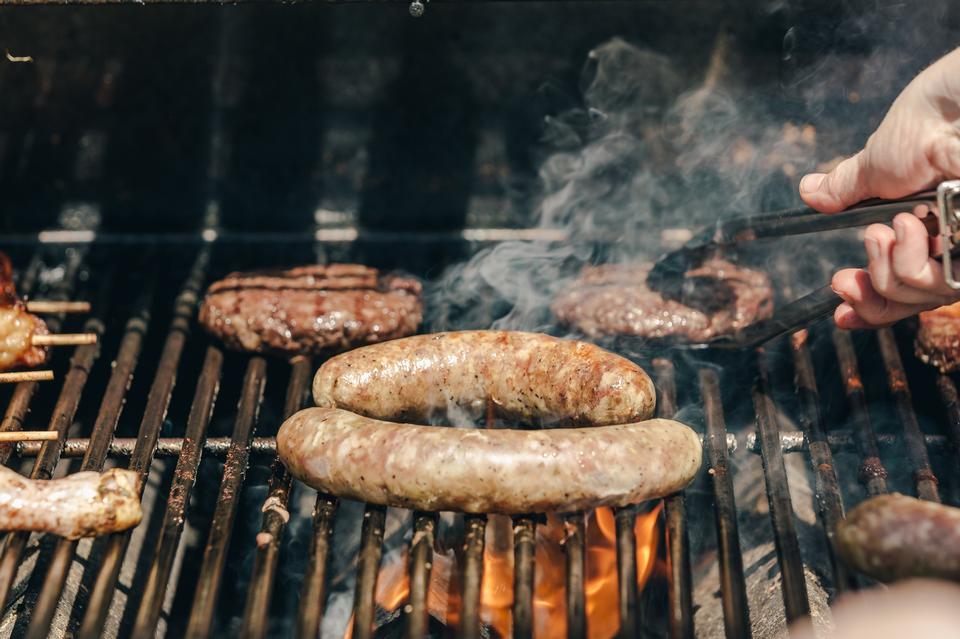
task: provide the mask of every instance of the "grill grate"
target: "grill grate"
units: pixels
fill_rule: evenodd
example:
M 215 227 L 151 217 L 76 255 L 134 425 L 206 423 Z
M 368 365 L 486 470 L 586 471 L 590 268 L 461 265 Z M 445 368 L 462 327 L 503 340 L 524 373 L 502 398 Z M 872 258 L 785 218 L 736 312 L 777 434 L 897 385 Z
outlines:
M 81 458 L 80 470 L 97 470 L 113 459 L 148 477 L 154 458 L 177 458 L 168 496 L 153 506 L 160 523 L 144 543 L 132 547 L 130 531 L 100 540 L 101 552 L 80 558 L 78 541 L 45 539 L 47 562 L 26 568 L 30 536 L 9 532 L 0 561 L 0 594 L 26 637 L 44 637 L 64 606 L 80 637 L 100 637 L 113 607 L 125 606 L 118 632 L 132 636 L 152 635 L 167 614 L 183 616 L 186 636 L 204 636 L 224 629 L 232 545 L 242 538 L 237 526 L 244 487 L 264 486 L 263 513 L 257 519 L 255 543 L 236 552 L 249 554 L 245 601 L 232 628 L 245 638 L 274 635 L 285 560 L 305 563 L 298 606 L 291 610 L 290 626 L 297 637 L 318 637 L 331 585 L 330 560 L 339 550 L 333 533 L 340 509 L 336 499 L 317 495 L 307 549 L 291 546 L 290 514 L 297 485 L 275 459 L 274 431 L 280 420 L 305 405 L 316 361 L 300 357 L 289 362 L 282 409 L 261 415 L 268 379 L 277 379 L 265 358 L 227 355 L 203 335 L 191 335 L 199 294 L 213 272 L 215 241 L 197 251 L 167 320 L 151 316 L 154 305 L 164 305 L 161 283 L 149 283 L 130 306 L 88 437 L 78 436 L 82 423 L 81 401 L 99 382 L 87 384 L 108 361 L 94 344 L 75 348 L 51 410 L 49 428 L 61 435 L 58 443 L 24 443 L 0 449 L 3 463 L 30 461 L 33 477 L 51 477 L 60 461 Z M 694 389 L 682 385 L 691 372 L 690 363 L 658 358 L 649 363 L 660 393 L 659 416 L 674 416 L 680 404 L 677 391 L 698 394 L 699 398 L 685 397 L 683 405 L 702 403 L 704 436 L 705 466 L 701 479 L 712 497 L 723 624 L 728 637 L 750 637 L 752 623 L 732 469 L 739 451 L 760 453 L 787 620 L 803 617 L 811 608 L 785 460 L 787 454 L 808 453 L 819 524 L 829 540 L 843 515 L 842 457 L 853 453 L 867 495 L 889 490 L 881 450 L 906 447 L 914 490 L 927 500 L 941 498 L 930 453 L 955 454 L 960 438 L 960 402 L 952 379 L 937 375 L 933 395 L 943 401 L 944 434 L 923 432 L 893 330 L 876 332 L 889 406 L 896 409 L 898 432 L 878 432 L 871 421 L 869 385 L 863 381 L 853 337 L 836 330 L 822 344 L 813 345 L 814 328 L 791 336 L 788 357 L 779 356 L 775 348 L 746 356 L 755 379 L 751 395 L 756 431 L 739 450 L 726 422 L 738 407 L 724 406 L 721 374 L 711 365 L 693 364 Z M 701 549 L 690 541 L 690 530 L 705 523 L 702 513 L 691 510 L 691 495 L 677 494 L 664 500 L 666 591 L 638 589 L 634 527 L 640 508 L 615 511 L 620 637 L 638 637 L 661 625 L 669 637 L 694 637 L 693 568 Z M 387 508 L 365 506 L 356 561 L 353 638 L 375 637 L 376 587 L 387 536 Z M 404 637 L 429 635 L 428 590 L 441 525 L 435 513 L 413 513 L 408 572 L 410 588 L 403 615 Z M 488 636 L 480 617 L 486 516 L 463 517 L 459 638 Z M 513 518 L 514 577 L 513 636 L 533 637 L 535 624 L 534 593 L 538 515 Z M 567 636 L 587 637 L 585 518 L 577 514 L 565 516 Z M 850 430 L 832 430 L 816 370 L 814 352 L 832 345 Z M 191 517 L 207 520 L 194 592 L 178 593 L 177 556 L 184 551 L 185 529 Z M 142 411 L 137 438 L 115 437 L 135 372 L 149 369 L 156 362 Z M 195 360 L 199 366 L 181 437 L 163 436 L 178 374 L 185 374 Z M 37 411 L 38 383 L 26 382 L 14 387 L 0 430 L 22 429 L 31 410 Z M 223 461 L 215 507 L 204 514 L 190 504 L 202 482 L 200 470 L 203 457 Z M 774 391 L 785 366 L 792 369 L 799 431 L 780 432 L 785 400 Z M 66 300 L 97 246 L 69 252 L 64 276 L 53 293 Z M 121 566 L 131 560 L 144 575 L 144 586 L 119 600 Z M 85 563 L 90 596 L 64 597 L 70 573 L 76 562 Z M 834 560 L 826 580 L 835 594 L 863 585 Z M 239 406 L 215 408 L 222 387 L 239 386 Z M 21 287 L 32 287 L 41 269 L 39 257 L 25 269 Z M 669 613 L 660 621 L 650 599 L 661 597 Z M 83 328 L 97 333 L 106 330 L 103 318 L 92 318 Z M 229 436 L 220 435 L 219 423 L 233 424 Z M 249 465 L 271 470 L 247 477 Z M 232 372 L 242 362 L 243 376 Z M 163 345 L 149 346 L 160 335 Z

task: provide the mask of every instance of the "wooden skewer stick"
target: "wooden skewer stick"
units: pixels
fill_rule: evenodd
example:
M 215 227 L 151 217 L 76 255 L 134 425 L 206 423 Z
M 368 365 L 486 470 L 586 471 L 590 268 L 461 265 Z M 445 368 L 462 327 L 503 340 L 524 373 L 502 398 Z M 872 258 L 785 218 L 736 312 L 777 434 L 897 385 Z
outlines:
M 0 372 L 0 383 L 14 383 L 32 381 L 49 381 L 54 379 L 54 375 L 52 370 L 36 370 L 32 371 L 8 372 Z
M 34 300 L 26 302 L 26 310 L 31 313 L 89 313 L 91 309 L 90 303 L 85 301 L 71 301 Z
M 81 333 L 77 334 L 61 334 L 33 335 L 31 339 L 32 346 L 54 346 L 95 344 L 98 341 L 96 333 Z
M 57 431 L 9 431 L 5 432 L 0 432 L 0 443 L 7 442 L 34 441 L 55 441 L 59 438 Z

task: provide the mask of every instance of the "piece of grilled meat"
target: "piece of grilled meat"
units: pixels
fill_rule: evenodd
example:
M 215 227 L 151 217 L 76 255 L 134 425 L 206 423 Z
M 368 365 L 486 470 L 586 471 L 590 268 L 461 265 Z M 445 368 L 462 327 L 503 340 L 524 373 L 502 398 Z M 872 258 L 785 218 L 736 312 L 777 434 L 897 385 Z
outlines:
M 652 339 L 677 338 L 698 342 L 733 333 L 758 320 L 769 317 L 773 310 L 773 291 L 769 278 L 762 272 L 738 266 L 720 259 L 711 259 L 685 275 L 695 286 L 690 286 L 691 298 L 680 302 L 667 299 L 647 286 L 646 278 L 653 264 L 606 265 L 586 267 L 565 292 L 558 295 L 551 307 L 555 315 L 563 324 L 574 327 L 590 337 L 617 336 L 633 336 Z
M 333 264 L 298 267 L 285 270 L 233 273 L 210 286 L 200 311 L 200 321 L 207 331 L 223 340 L 229 348 L 256 352 L 283 354 L 315 354 L 345 350 L 354 347 L 406 336 L 416 332 L 422 319 L 421 286 L 417 280 L 393 275 L 380 275 L 377 269 L 351 264 Z
M 38 317 L 27 312 L 24 304 L 18 297 L 13 281 L 13 274 L 10 259 L 0 251 L 0 372 L 20 367 L 35 367 L 43 364 L 47 356 L 48 348 L 35 346 L 31 342 L 34 335 L 49 334 L 46 324 Z
M 926 363 L 936 367 L 943 373 L 949 373 L 960 369 L 960 302 L 919 314 L 919 328 L 915 341 L 915 350 L 917 357 Z
M 140 523 L 142 515 L 139 490 L 139 475 L 131 470 L 113 469 L 100 473 L 87 471 L 52 480 L 34 480 L 24 477 L 10 469 L 0 466 L 0 530 L 48 532 L 70 539 L 95 536 L 125 530 Z

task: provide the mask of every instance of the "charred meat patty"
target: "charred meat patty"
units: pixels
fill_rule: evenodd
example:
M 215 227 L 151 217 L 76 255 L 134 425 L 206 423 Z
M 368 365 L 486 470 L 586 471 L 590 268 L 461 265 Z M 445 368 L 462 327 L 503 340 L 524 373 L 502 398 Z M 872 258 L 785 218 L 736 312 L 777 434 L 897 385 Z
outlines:
M 960 369 L 960 302 L 919 314 L 919 328 L 915 341 L 915 351 L 918 358 L 928 364 L 936 367 L 943 373 L 949 373 Z
M 647 275 L 652 267 L 650 263 L 593 266 L 585 268 L 555 300 L 552 306 L 555 316 L 563 323 L 579 330 L 589 337 L 630 336 L 657 339 L 676 337 L 698 342 L 733 333 L 756 321 L 769 317 L 773 310 L 773 290 L 769 278 L 763 272 L 738 266 L 720 259 L 711 259 L 698 268 L 687 272 L 686 278 L 696 278 L 696 288 L 709 304 L 698 303 L 694 306 L 665 298 L 646 284 Z
M 314 354 L 337 351 L 414 334 L 422 321 L 421 284 L 414 279 L 392 275 L 381 275 L 376 269 L 351 263 L 300 267 L 283 270 L 233 273 L 210 286 L 200 310 L 200 321 L 207 331 L 221 339 L 230 348 L 260 353 L 293 354 Z

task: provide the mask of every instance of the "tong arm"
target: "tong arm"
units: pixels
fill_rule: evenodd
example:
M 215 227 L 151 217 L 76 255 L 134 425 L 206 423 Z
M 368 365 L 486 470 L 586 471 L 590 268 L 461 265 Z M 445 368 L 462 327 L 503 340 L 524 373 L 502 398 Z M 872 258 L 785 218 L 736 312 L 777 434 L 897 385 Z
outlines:
M 734 244 L 766 238 L 791 236 L 857 227 L 875 223 L 889 222 L 896 214 L 920 205 L 927 205 L 933 209 L 937 204 L 937 192 L 930 191 L 895 200 L 875 200 L 860 203 L 840 213 L 824 214 L 807 207 L 801 207 L 775 212 L 736 218 L 718 222 L 712 241 L 719 246 Z

